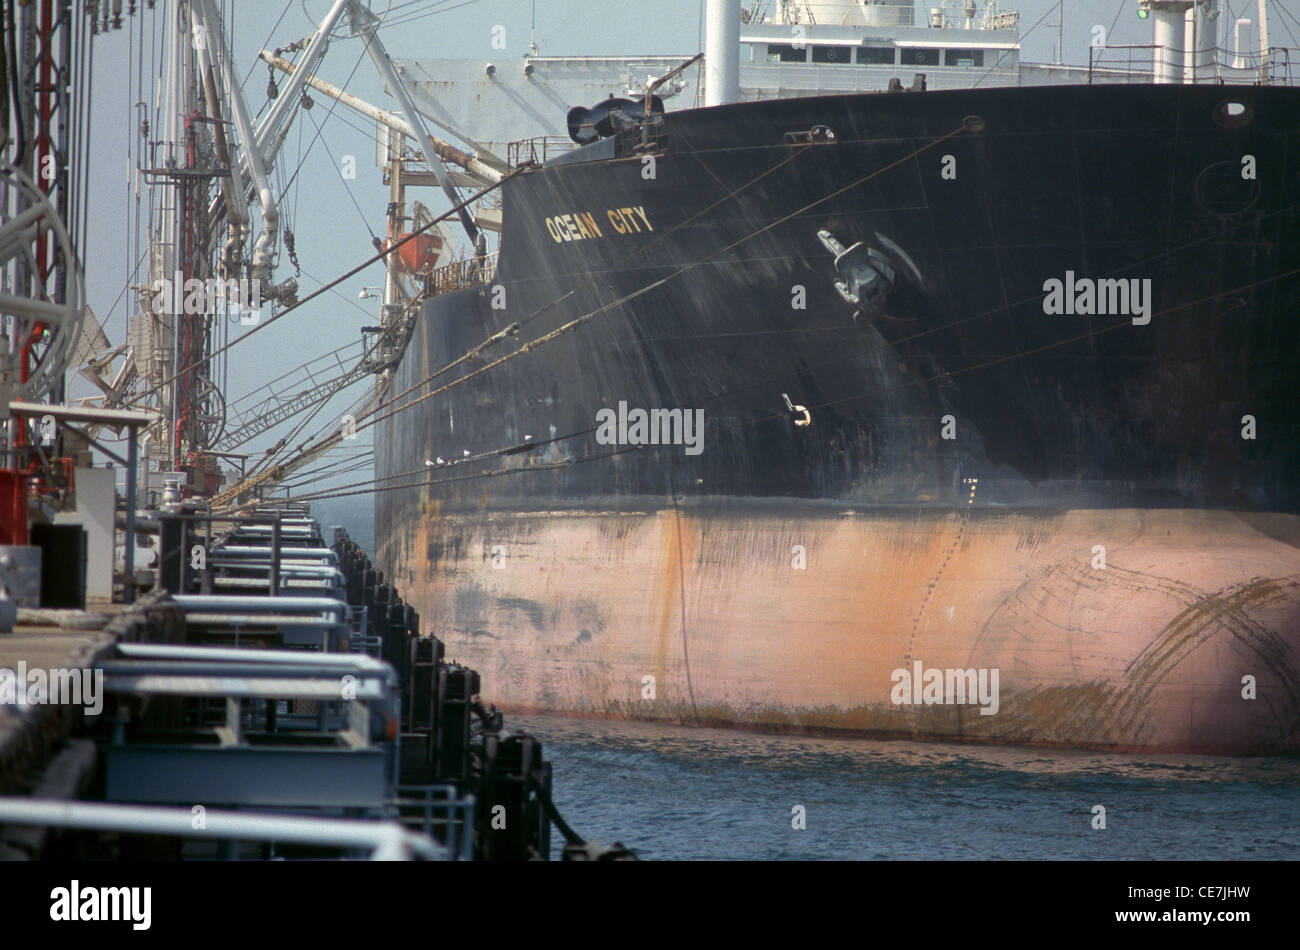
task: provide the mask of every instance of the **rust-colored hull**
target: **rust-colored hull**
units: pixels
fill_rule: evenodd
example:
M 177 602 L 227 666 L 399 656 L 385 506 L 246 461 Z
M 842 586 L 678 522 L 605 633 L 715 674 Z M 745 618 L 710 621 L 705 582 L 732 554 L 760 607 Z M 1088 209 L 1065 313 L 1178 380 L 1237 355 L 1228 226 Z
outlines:
M 426 515 L 379 541 L 379 565 L 403 565 L 395 579 L 424 617 L 424 630 L 445 640 L 449 657 L 483 672 L 487 700 L 507 710 L 910 737 L 1215 754 L 1271 754 L 1300 752 L 1300 517 L 1198 510 L 952 510 L 848 511 L 816 502 L 780 502 L 709 510 L 579 511 Z M 982 668 L 999 670 L 999 710 L 987 716 L 974 704 L 899 705 L 891 702 L 892 672 L 918 661 L 926 668 Z M 1246 676 L 1254 677 L 1255 699 L 1244 698 Z

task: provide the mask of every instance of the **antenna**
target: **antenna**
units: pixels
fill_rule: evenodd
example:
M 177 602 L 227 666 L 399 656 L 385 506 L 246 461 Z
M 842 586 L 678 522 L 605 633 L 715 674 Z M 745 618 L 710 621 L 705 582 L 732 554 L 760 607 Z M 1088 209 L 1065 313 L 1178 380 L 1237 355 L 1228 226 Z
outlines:
M 1063 0 L 1058 0 L 1058 33 L 1057 56 L 1057 64 L 1063 63 L 1063 27 L 1064 21 Z

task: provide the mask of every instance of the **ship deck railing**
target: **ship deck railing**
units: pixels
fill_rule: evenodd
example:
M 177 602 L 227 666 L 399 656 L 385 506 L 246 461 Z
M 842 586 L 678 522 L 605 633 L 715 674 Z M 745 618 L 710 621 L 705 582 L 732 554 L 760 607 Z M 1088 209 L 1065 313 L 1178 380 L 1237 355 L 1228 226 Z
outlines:
M 508 162 L 513 168 L 525 163 L 541 164 L 549 158 L 572 150 L 576 145 L 567 136 L 544 135 L 508 142 L 506 148 Z
M 6 797 L 0 799 L 0 825 L 21 825 L 72 830 L 156 835 L 232 844 L 257 842 L 336 849 L 345 857 L 354 852 L 373 860 L 446 860 L 454 857 L 452 850 L 393 821 L 370 821 L 330 816 L 256 813 L 245 811 L 204 809 L 202 822 L 195 821 L 196 812 L 190 806 L 178 807 Z M 218 850 L 215 856 L 235 859 L 239 852 L 229 847 Z M 209 858 L 213 855 L 194 855 Z
M 399 713 L 399 679 L 390 664 L 366 656 L 229 648 L 200 648 L 163 644 L 117 644 L 103 666 L 105 692 L 133 696 L 138 703 L 167 697 L 183 704 L 181 717 L 145 726 L 122 719 L 114 722 L 112 739 L 105 749 L 105 797 L 111 801 L 174 805 L 203 801 L 236 807 L 315 809 L 354 808 L 381 810 L 396 784 L 397 750 L 386 729 Z
M 1107 83 L 1152 83 L 1158 68 L 1171 67 L 1181 83 L 1248 85 L 1296 85 L 1300 78 L 1300 48 L 1271 46 L 1265 56 L 1258 51 L 1230 50 L 1222 47 L 1213 50 L 1213 62 L 1194 69 L 1187 64 L 1186 51 L 1156 44 L 1095 46 L 1089 48 L 1088 82 L 1092 84 Z
M 462 795 L 455 784 L 403 785 L 397 788 L 397 797 L 388 803 L 396 812 L 396 817 L 407 828 L 447 848 L 450 860 L 474 860 L 475 797 L 471 794 Z
M 429 271 L 425 279 L 424 293 L 427 297 L 468 288 L 485 285 L 495 277 L 497 262 L 497 253 L 481 257 L 475 256 Z

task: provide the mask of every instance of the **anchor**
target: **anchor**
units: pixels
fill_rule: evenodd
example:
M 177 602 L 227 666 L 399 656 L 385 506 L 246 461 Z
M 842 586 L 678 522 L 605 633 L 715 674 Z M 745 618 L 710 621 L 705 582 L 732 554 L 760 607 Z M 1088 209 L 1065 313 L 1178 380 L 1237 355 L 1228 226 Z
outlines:
M 857 242 L 847 248 L 827 230 L 818 230 L 818 237 L 826 248 L 835 255 L 834 264 L 838 277 L 834 282 L 835 288 L 844 299 L 870 318 L 881 311 L 897 280 L 897 269 L 883 253 L 863 242 Z

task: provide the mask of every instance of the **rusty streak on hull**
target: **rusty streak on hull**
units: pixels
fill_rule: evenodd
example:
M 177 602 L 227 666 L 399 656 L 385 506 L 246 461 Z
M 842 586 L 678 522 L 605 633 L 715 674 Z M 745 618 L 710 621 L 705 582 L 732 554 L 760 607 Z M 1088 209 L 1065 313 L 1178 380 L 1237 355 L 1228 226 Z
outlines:
M 863 735 L 1208 754 L 1300 753 L 1300 517 L 1183 509 L 846 511 L 788 500 L 695 511 L 690 506 L 600 511 L 429 513 L 379 541 L 379 562 L 404 566 L 394 580 L 410 593 L 430 633 L 446 641 L 448 656 L 483 671 L 489 691 L 483 698 L 507 710 Z M 891 673 L 916 661 L 928 668 L 998 669 L 1001 695 L 997 714 L 981 715 L 979 705 L 895 705 Z M 1257 699 L 1243 699 L 1244 676 L 1254 676 Z M 655 699 L 643 699 L 645 676 L 654 676 Z M 1106 567 L 1096 567 L 1095 545 L 1105 546 Z M 806 567 L 796 570 L 797 546 L 806 551 Z

